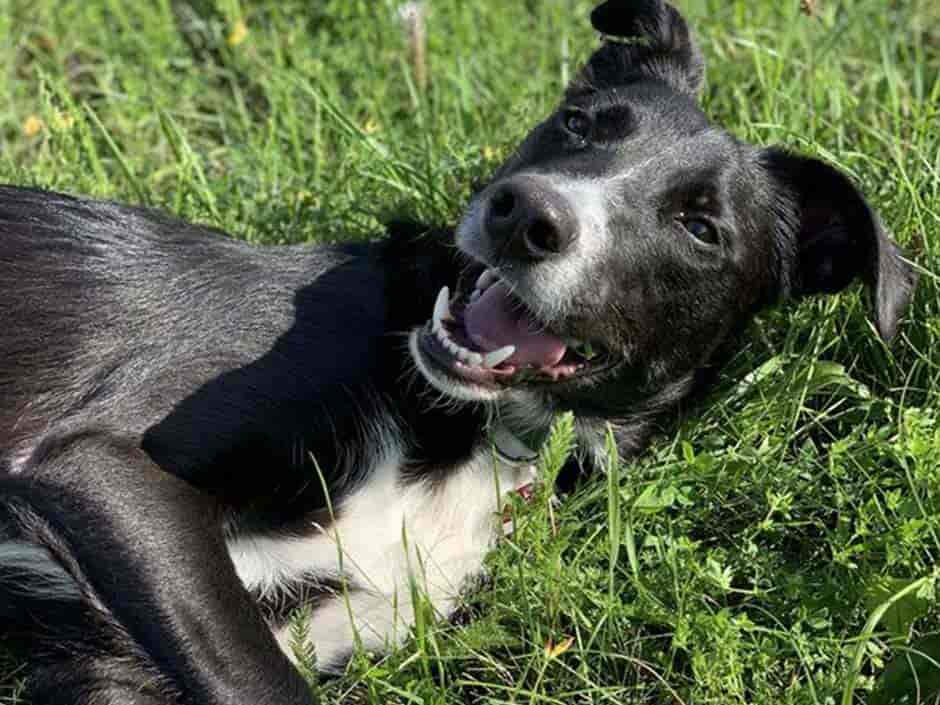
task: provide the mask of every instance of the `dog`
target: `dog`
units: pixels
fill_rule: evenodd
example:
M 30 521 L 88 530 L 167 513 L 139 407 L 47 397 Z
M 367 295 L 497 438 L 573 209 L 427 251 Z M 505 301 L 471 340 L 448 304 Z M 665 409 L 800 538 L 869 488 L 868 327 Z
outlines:
M 35 705 L 221 703 L 308 705 L 315 698 L 290 661 L 289 614 L 309 609 L 309 637 L 323 672 L 341 672 L 357 643 L 376 651 L 406 638 L 413 615 L 412 580 L 442 616 L 450 614 L 499 533 L 504 495 L 533 482 L 531 459 L 559 412 L 575 412 L 580 468 L 602 467 L 608 427 L 624 456 L 643 449 L 652 421 L 701 389 L 753 316 L 773 303 L 840 291 L 858 279 L 870 288 L 876 331 L 889 342 L 915 289 L 915 274 L 851 180 L 820 160 L 743 143 L 708 122 L 697 102 L 705 71 L 702 56 L 678 10 L 659 0 L 608 0 L 591 14 L 602 43 L 567 88 L 563 100 L 473 198 L 455 232 L 399 222 L 374 243 L 258 248 L 149 210 L 24 188 L 0 187 L 0 631 L 28 662 L 27 698 Z

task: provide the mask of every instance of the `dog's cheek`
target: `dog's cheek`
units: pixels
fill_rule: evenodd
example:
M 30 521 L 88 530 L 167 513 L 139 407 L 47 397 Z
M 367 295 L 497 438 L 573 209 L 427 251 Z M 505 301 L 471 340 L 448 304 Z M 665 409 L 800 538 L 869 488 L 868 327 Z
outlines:
M 634 338 L 639 307 L 634 310 L 624 302 L 631 299 L 614 286 L 592 281 L 596 286 L 577 298 L 571 309 L 564 326 L 566 336 L 574 339 L 588 341 L 602 346 L 610 351 L 620 351 Z
M 644 320 L 648 306 L 643 287 L 638 278 L 629 275 L 621 252 L 617 257 L 606 255 L 591 265 L 585 267 L 580 277 L 578 294 L 574 296 L 566 324 L 568 334 L 573 338 L 588 340 L 602 345 L 610 351 L 621 350 L 637 336 L 640 321 Z

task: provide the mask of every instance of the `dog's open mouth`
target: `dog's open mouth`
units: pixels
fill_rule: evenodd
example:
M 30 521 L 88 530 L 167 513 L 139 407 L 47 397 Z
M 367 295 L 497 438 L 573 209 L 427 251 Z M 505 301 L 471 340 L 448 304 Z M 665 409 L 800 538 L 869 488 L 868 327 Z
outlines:
M 611 355 L 595 344 L 564 339 L 548 330 L 530 309 L 491 268 L 481 274 L 472 288 L 451 298 L 447 286 L 440 291 L 430 321 L 418 333 L 417 343 L 424 356 L 440 370 L 459 381 L 493 389 L 525 383 L 551 384 L 570 380 L 609 367 L 612 361 Z

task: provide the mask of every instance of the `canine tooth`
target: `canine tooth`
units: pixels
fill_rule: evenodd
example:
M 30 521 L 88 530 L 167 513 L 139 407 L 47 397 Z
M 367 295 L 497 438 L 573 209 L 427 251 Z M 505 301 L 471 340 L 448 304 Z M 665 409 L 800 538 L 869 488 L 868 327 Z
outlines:
M 461 346 L 457 353 L 458 358 L 474 366 L 478 366 L 482 363 L 483 359 L 482 355 L 462 347 Z
M 441 328 L 441 321 L 450 314 L 449 307 L 449 299 L 450 295 L 449 288 L 445 286 L 440 290 L 434 307 L 432 328 L 436 331 Z
M 508 345 L 495 351 L 487 353 L 483 358 L 482 363 L 484 367 L 490 368 L 495 367 L 511 357 L 515 353 L 516 349 L 514 345 Z
M 481 289 L 474 289 L 469 298 L 470 303 L 472 303 L 479 299 L 482 295 Z
M 491 269 L 486 269 L 479 277 L 476 283 L 476 288 L 481 291 L 484 291 L 499 280 L 499 278 L 495 271 Z

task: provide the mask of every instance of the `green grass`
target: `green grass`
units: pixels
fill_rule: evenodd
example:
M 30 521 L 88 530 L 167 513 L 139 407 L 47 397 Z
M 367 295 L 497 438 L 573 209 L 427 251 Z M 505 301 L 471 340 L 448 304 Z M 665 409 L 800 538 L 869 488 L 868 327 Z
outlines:
M 710 63 L 705 105 L 715 121 L 757 144 L 783 143 L 831 161 L 854 176 L 923 271 L 915 305 L 897 343 L 888 350 L 875 336 L 859 291 L 762 315 L 703 410 L 660 434 L 648 454 L 594 480 L 554 511 L 545 500 L 519 509 L 521 529 L 492 555 L 493 586 L 468 598 L 476 619 L 463 628 L 423 622 L 414 640 L 387 658 L 357 658 L 345 678 L 318 686 L 327 703 L 636 703 L 836 705 L 934 702 L 940 689 L 940 610 L 936 598 L 940 542 L 940 251 L 940 6 L 933 0 L 816 0 L 817 17 L 800 14 L 798 0 L 686 0 L 680 4 L 695 25 Z M 393 2 L 382 0 L 123 2 L 119 0 L 3 0 L 0 8 L 0 180 L 156 205 L 260 243 L 329 241 L 375 234 L 382 217 L 396 213 L 453 223 L 474 179 L 485 175 L 537 119 L 554 107 L 564 83 L 595 43 L 584 19 L 592 3 L 569 0 L 432 0 L 429 22 L 429 85 L 417 87 Z M 242 20 L 249 31 L 240 43 L 232 32 Z

